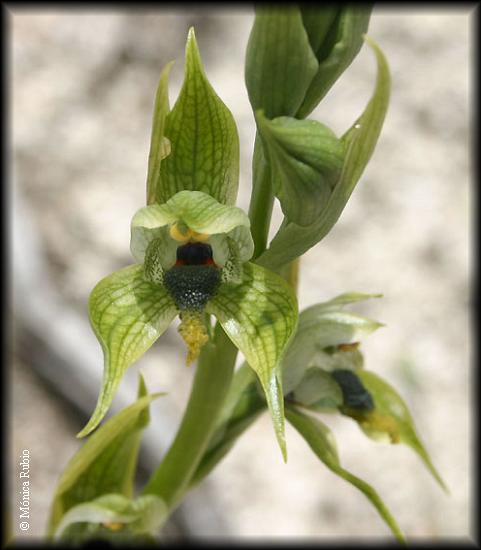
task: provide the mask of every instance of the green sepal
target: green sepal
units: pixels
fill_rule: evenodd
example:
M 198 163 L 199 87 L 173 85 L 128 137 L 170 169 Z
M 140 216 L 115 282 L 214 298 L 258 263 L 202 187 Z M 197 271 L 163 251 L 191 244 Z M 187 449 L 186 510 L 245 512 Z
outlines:
M 144 277 L 144 265 L 134 264 L 111 274 L 100 281 L 92 291 L 89 301 L 89 316 L 92 327 L 102 347 L 104 358 L 104 371 L 102 385 L 96 407 L 88 423 L 76 437 L 82 437 L 94 430 L 105 415 L 112 401 L 125 370 L 145 353 L 168 327 L 177 313 L 177 309 L 172 298 L 165 288 L 146 281 Z
M 288 117 L 279 117 L 269 121 L 261 111 L 256 111 L 257 126 L 261 136 L 270 166 L 275 195 L 279 198 L 282 210 L 287 220 L 302 226 L 310 225 L 318 218 L 324 208 L 339 177 L 343 163 L 344 147 L 342 143 L 328 127 L 316 121 L 310 120 L 299 120 Z
M 332 350 L 328 354 L 326 348 L 356 342 L 383 326 L 383 324 L 360 315 L 344 310 L 343 307 L 348 304 L 380 295 L 356 293 L 346 293 L 326 302 L 314 305 L 302 311 L 299 316 L 299 321 L 296 333 L 286 352 L 282 363 L 284 392 L 289 393 L 299 384 L 307 368 L 313 365 L 326 370 L 331 370 L 335 368 L 355 368 L 360 366 L 359 352 L 355 349 L 351 352 Z
M 131 541 L 136 539 L 132 535 L 153 534 L 161 527 L 167 517 L 168 510 L 166 504 L 159 497 L 152 495 L 143 495 L 133 501 L 121 494 L 109 493 L 87 502 L 83 502 L 71 508 L 62 518 L 54 534 L 55 539 L 64 538 L 67 542 L 71 537 L 68 533 L 68 527 L 77 526 L 74 532 L 79 543 L 82 539 L 95 538 L 117 539 L 115 535 L 111 535 L 111 531 L 122 531 L 120 541 L 127 535 Z
M 283 354 L 296 327 L 298 314 L 295 294 L 286 281 L 276 274 L 252 263 L 246 263 L 243 267 L 243 281 L 236 285 L 227 283 L 220 286 L 217 295 L 210 300 L 206 307 L 206 312 L 212 314 L 218 319 L 227 335 L 243 354 L 250 366 L 257 374 L 264 390 L 278 441 L 284 458 L 286 461 L 286 449 L 284 431 L 283 397 L 280 364 Z
M 337 26 L 336 18 L 342 9 L 337 5 L 323 4 L 322 9 L 318 6 L 311 6 L 301 5 L 300 9 L 303 25 L 307 33 L 308 39 L 313 52 L 318 60 L 325 56 L 329 51 L 329 46 L 334 40 L 333 31 Z
M 318 63 L 309 43 L 308 37 L 303 25 L 301 14 L 297 7 L 263 6 L 256 8 L 255 21 L 248 40 L 246 55 L 245 80 L 250 102 L 254 111 L 263 109 L 267 118 L 282 116 L 294 116 L 301 105 L 307 90 L 318 69 Z
M 441 487 L 447 492 L 449 491 L 445 483 L 434 466 L 429 455 L 416 430 L 413 419 L 405 402 L 394 388 L 375 373 L 365 370 L 359 370 L 356 374 L 373 397 L 376 408 L 371 412 L 361 413 L 351 410 L 341 409 L 343 413 L 353 417 L 358 423 L 363 432 L 375 441 L 386 440 L 392 443 L 402 443 L 412 448 L 418 455 Z
M 148 167 L 147 182 L 146 186 L 147 190 L 147 204 L 155 203 L 156 195 L 156 190 L 159 182 L 161 161 L 170 154 L 170 142 L 164 135 L 166 117 L 169 111 L 168 82 L 170 71 L 174 62 L 169 62 L 162 71 L 160 77 L 155 98 L 151 137 L 151 142 L 148 163 Z
M 333 434 L 326 425 L 319 420 L 311 416 L 302 413 L 298 410 L 291 406 L 286 406 L 286 418 L 305 440 L 316 455 L 327 467 L 337 475 L 352 484 L 358 489 L 368 498 L 395 536 L 401 542 L 405 542 L 404 536 L 395 520 L 376 491 L 366 482 L 352 474 L 341 466 Z
M 82 446 L 72 458 L 63 472 L 56 489 L 52 505 L 49 522 L 49 535 L 53 535 L 65 513 L 78 504 L 92 500 L 106 493 L 119 493 L 129 498 L 132 496 L 136 464 L 142 431 L 150 421 L 148 407 L 151 401 L 163 394 L 159 393 L 148 395 L 143 378 L 140 375 L 137 401 L 116 414 L 97 430 Z
M 234 204 L 237 194 L 239 171 L 239 141 L 235 122 L 229 110 L 215 92 L 205 74 L 196 42 L 193 27 L 188 34 L 185 59 L 185 78 L 177 101 L 166 117 L 164 135 L 171 143 L 171 153 L 162 161 L 159 183 L 156 187 L 156 202 L 162 204 L 178 192 L 184 190 L 195 190 L 207 193 L 222 203 Z
M 318 70 L 305 94 L 303 102 L 296 114 L 297 118 L 306 118 L 323 98 L 337 80 L 350 65 L 361 49 L 363 42 L 363 36 L 367 31 L 369 24 L 372 6 L 364 6 L 350 5 L 337 8 L 338 14 L 332 6 L 322 9 L 306 6 L 301 7 L 302 18 L 311 44 L 319 61 Z
M 370 39 L 365 38 L 373 50 L 377 61 L 377 79 L 374 93 L 365 110 L 352 126 L 341 138 L 345 149 L 345 154 L 341 174 L 333 190 L 325 207 L 316 221 L 309 226 L 304 227 L 285 220 L 267 250 L 259 257 L 258 262 L 275 270 L 292 261 L 304 253 L 326 236 L 338 220 L 353 190 L 372 155 L 381 131 L 388 105 L 390 90 L 390 76 L 387 62 L 380 48 Z

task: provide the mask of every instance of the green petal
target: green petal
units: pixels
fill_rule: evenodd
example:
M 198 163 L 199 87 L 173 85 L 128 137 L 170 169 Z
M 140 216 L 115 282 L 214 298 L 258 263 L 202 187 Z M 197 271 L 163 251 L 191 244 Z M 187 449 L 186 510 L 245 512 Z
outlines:
M 293 400 L 298 403 L 312 410 L 323 412 L 338 412 L 338 407 L 342 405 L 343 401 L 343 397 L 341 389 L 334 379 L 326 372 L 316 367 L 309 367 L 306 371 L 301 381 L 296 387 L 293 392 Z
M 221 204 L 214 198 L 200 191 L 181 191 L 169 199 L 165 205 L 149 205 L 138 210 L 132 219 L 131 228 L 131 251 L 136 261 L 143 262 L 148 245 L 155 239 L 162 239 L 166 257 L 163 261 L 164 268 L 171 267 L 169 263 L 177 248 L 179 243 L 170 238 L 167 225 L 181 221 L 194 231 L 210 235 L 227 235 L 233 238 L 238 244 L 241 261 L 247 261 L 253 254 L 253 244 L 250 232 L 250 221 L 246 213 L 238 207 Z M 221 245 L 225 238 L 217 238 L 214 245 Z M 218 252 L 213 249 L 214 255 Z
M 313 364 L 328 371 L 334 368 L 349 368 L 346 362 L 357 359 L 351 355 L 359 356 L 359 352 L 350 355 L 346 352 L 335 354 L 327 354 L 323 350 L 328 347 L 357 342 L 384 325 L 368 318 L 343 310 L 343 305 L 368 298 L 374 295 L 351 293 L 339 296 L 330 301 L 309 307 L 300 313 L 298 327 L 295 336 L 286 352 L 282 365 L 285 395 L 293 390 L 302 379 L 307 368 Z
M 368 42 L 376 55 L 378 72 L 375 91 L 364 112 L 342 138 L 346 150 L 342 171 L 338 181 L 324 209 L 316 222 L 306 227 L 285 221 L 272 241 L 268 250 L 257 260 L 260 264 L 268 266 L 272 269 L 277 269 L 297 258 L 327 235 L 339 218 L 353 190 L 372 155 L 381 131 L 388 105 L 390 90 L 390 76 L 387 62 L 381 50 L 370 38 Z
M 359 420 L 359 425 L 368 436 L 378 440 L 381 433 L 388 435 L 392 442 L 401 442 L 411 447 L 420 457 L 431 473 L 444 490 L 448 492 L 446 485 L 434 466 L 426 449 L 417 433 L 412 417 L 406 404 L 394 388 L 373 372 L 365 370 L 355 372 L 372 396 L 375 403 L 375 410 Z
M 216 234 L 211 236 L 208 242 L 212 246 L 214 262 L 220 267 L 224 267 L 227 261 L 234 256 L 240 263 L 244 263 L 252 257 L 254 249 L 254 243 L 249 228 L 243 226 L 239 226 L 226 234 Z
M 115 392 L 125 370 L 148 350 L 159 336 L 165 331 L 177 313 L 173 300 L 164 288 L 145 281 L 143 274 L 143 265 L 135 264 L 120 270 L 101 280 L 92 291 L 89 302 L 89 312 L 91 324 L 104 352 L 104 373 L 102 385 L 96 408 L 89 422 L 77 436 L 82 437 L 91 432 L 99 423 L 106 413 L 113 399 Z
M 216 316 L 228 336 L 244 355 L 251 368 L 257 373 L 264 390 L 273 421 L 278 441 L 285 460 L 286 454 L 284 430 L 283 398 L 279 363 L 295 329 L 297 321 L 297 300 L 291 288 L 280 276 L 250 262 L 243 265 L 244 274 L 242 283 L 237 285 L 227 284 L 221 285 L 217 294 L 206 306 L 206 311 Z
M 137 457 L 140 444 L 141 433 L 149 421 L 148 405 L 162 393 L 147 395 L 143 377 L 139 378 L 138 400 L 112 417 L 93 434 L 80 448 L 65 468 L 57 486 L 53 501 L 49 523 L 50 536 L 56 530 L 60 521 L 66 512 L 82 502 L 92 500 L 103 494 L 115 492 L 130 498 L 132 494 Z
M 173 196 L 167 203 L 171 211 L 175 213 L 177 219 L 182 220 L 191 229 L 200 233 L 205 233 L 210 235 L 218 233 L 228 233 L 238 226 L 250 227 L 250 222 L 246 213 L 241 209 L 237 207 L 224 205 L 219 202 L 213 197 L 205 193 L 198 191 L 182 191 Z
M 395 520 L 375 490 L 367 483 L 343 468 L 340 463 L 333 434 L 322 422 L 291 407 L 286 407 L 286 417 L 288 420 L 306 441 L 316 455 L 330 470 L 356 487 L 366 496 L 375 507 L 382 518 L 399 541 L 404 542 L 404 537 Z
M 147 188 L 147 203 L 150 204 L 155 201 L 157 187 L 159 180 L 161 162 L 170 152 L 170 142 L 164 135 L 165 119 L 169 111 L 168 84 L 168 79 L 173 62 L 169 62 L 161 72 L 155 99 L 151 138 L 151 142 L 148 163 Z
M 256 114 L 257 124 L 271 168 L 275 194 L 279 198 L 284 215 L 290 221 L 303 226 L 312 224 L 324 209 L 341 172 L 344 154 L 344 145 L 327 126 L 315 121 L 299 120 L 283 116 L 268 121 L 259 110 Z
M 254 24 L 248 42 L 246 56 L 245 77 L 246 85 L 253 110 L 263 109 L 268 119 L 280 116 L 294 116 L 301 104 L 308 88 L 318 69 L 318 63 L 309 43 L 299 9 L 295 7 L 262 6 L 257 8 Z
M 341 7 L 327 34 L 325 30 L 326 23 L 333 20 L 333 8 L 329 6 L 327 12 L 323 9 L 317 9 L 309 7 L 302 7 L 301 12 L 311 43 L 316 42 L 316 56 L 319 61 L 317 73 L 312 80 L 301 105 L 296 115 L 297 118 L 305 118 L 315 108 L 337 80 L 349 66 L 361 49 L 363 42 L 363 35 L 367 32 L 372 6 L 352 6 Z M 316 34 L 325 34 L 325 40 L 319 45 Z
M 214 91 L 205 74 L 196 42 L 194 32 L 191 27 L 187 41 L 185 63 L 185 79 L 179 96 L 172 110 L 166 117 L 164 133 L 171 143 L 171 153 L 162 163 L 159 183 L 156 189 L 156 201 L 161 204 L 181 190 L 195 190 L 202 191 L 213 196 L 221 203 L 234 204 L 237 195 L 239 164 L 239 143 L 236 125 L 231 113 Z

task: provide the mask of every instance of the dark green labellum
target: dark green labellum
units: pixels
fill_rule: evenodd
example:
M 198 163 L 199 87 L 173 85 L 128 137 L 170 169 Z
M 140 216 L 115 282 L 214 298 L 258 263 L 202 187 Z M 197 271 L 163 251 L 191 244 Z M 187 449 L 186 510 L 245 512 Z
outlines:
M 370 411 L 374 409 L 374 402 L 372 396 L 364 386 L 361 381 L 351 370 L 339 369 L 331 373 L 333 377 L 340 386 L 343 396 L 343 406 L 352 409 L 360 411 Z
M 220 270 L 216 267 L 212 265 L 176 265 L 165 273 L 164 278 L 164 284 L 180 310 L 202 310 L 206 304 L 217 292 L 221 278 Z

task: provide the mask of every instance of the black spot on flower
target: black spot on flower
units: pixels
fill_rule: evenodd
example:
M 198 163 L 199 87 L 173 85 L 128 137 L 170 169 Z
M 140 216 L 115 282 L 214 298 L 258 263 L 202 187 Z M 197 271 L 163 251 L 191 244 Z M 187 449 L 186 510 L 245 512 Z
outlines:
M 192 243 L 190 242 L 177 248 L 177 260 L 176 265 L 214 265 L 212 257 L 212 249 L 210 245 L 203 243 Z
M 369 411 L 374 409 L 374 402 L 371 394 L 364 386 L 359 378 L 354 372 L 346 369 L 339 369 L 331 373 L 333 377 L 340 386 L 343 396 L 343 406 L 352 409 L 363 411 Z
M 221 280 L 220 270 L 213 265 L 176 265 L 164 273 L 164 284 L 180 310 L 202 310 L 205 306 L 209 299 L 213 297 L 217 291 Z

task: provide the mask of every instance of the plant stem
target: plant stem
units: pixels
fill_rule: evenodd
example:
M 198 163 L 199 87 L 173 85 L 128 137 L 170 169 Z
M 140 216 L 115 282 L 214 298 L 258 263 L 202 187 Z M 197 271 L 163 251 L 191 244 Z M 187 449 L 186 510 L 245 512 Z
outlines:
M 234 369 L 237 350 L 228 338 L 218 322 L 217 322 L 213 341 L 206 344 L 200 355 L 189 401 L 175 439 L 163 460 L 148 482 L 144 489 L 142 494 L 155 494 L 163 499 L 171 511 L 175 508 L 190 484 L 191 479 L 205 451 L 216 424 L 217 418 L 229 389 Z
M 260 138 L 256 133 L 253 157 L 253 186 L 249 212 L 249 216 L 251 223 L 251 231 L 255 247 L 252 260 L 254 260 L 262 254 L 266 248 L 274 200 L 269 167 L 265 159 Z
M 298 258 L 280 268 L 279 273 L 292 287 L 297 296 L 298 287 L 299 269 L 300 258 Z

